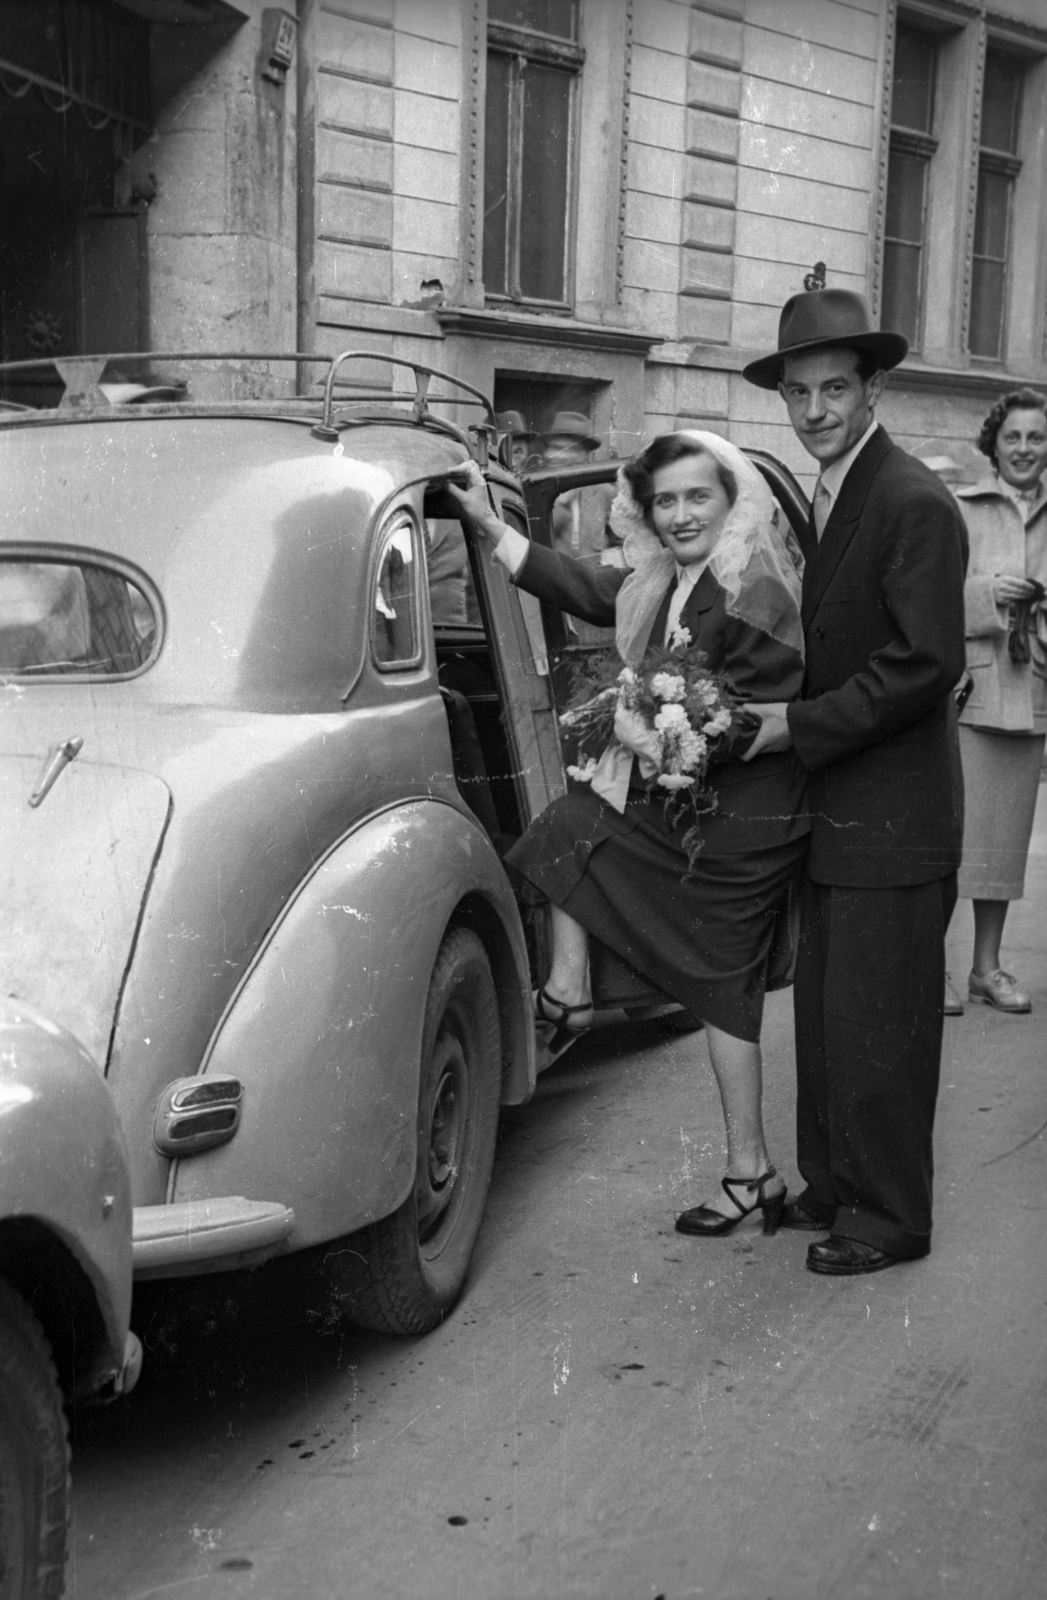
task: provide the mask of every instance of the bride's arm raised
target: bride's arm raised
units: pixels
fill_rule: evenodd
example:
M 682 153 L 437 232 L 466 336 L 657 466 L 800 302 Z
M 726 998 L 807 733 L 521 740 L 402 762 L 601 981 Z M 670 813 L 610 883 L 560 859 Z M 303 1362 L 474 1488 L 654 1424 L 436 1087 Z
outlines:
M 491 504 L 486 485 L 476 463 L 469 463 L 465 469 L 470 481 L 464 490 L 449 481 L 447 487 L 477 531 L 495 543 L 494 556 L 507 568 L 513 583 L 573 616 L 600 626 L 611 626 L 615 620 L 615 599 L 628 573 L 622 568 L 605 566 L 564 556 L 532 541 L 500 520 Z

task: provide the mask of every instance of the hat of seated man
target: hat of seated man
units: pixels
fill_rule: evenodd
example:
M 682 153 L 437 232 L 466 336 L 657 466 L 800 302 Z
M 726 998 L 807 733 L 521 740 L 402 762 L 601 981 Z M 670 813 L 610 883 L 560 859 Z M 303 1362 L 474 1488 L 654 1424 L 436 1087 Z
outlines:
M 592 436 L 590 419 L 585 414 L 569 411 L 561 411 L 556 414 L 550 427 L 545 431 L 543 438 L 547 444 L 555 439 L 562 439 L 581 444 L 590 449 L 597 449 L 602 441 Z
M 514 409 L 497 414 L 496 420 L 499 434 L 512 434 L 515 439 L 526 441 L 536 438 L 534 430 L 527 428 L 521 413 Z
M 770 390 L 776 389 L 782 380 L 785 360 L 790 356 L 826 348 L 843 347 L 875 352 L 884 371 L 897 366 L 909 351 L 908 340 L 901 334 L 879 330 L 875 327 L 867 301 L 853 290 L 809 286 L 806 291 L 792 296 L 783 307 L 779 320 L 778 350 L 744 366 L 742 376 L 756 386 Z M 809 285 L 818 278 L 810 274 L 805 281 Z

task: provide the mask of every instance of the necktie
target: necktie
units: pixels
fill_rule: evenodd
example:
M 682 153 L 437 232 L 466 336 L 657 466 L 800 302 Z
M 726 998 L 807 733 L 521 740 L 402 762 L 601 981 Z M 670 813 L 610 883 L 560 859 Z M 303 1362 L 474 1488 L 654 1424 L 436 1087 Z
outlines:
M 822 537 L 831 509 L 831 497 L 820 477 L 815 488 L 813 506 L 813 515 L 816 533 L 818 540 Z
M 666 646 L 670 645 L 673 632 L 679 625 L 681 613 L 687 597 L 690 592 L 690 586 L 683 585 L 677 572 L 670 594 L 670 601 L 665 624 L 664 642 Z

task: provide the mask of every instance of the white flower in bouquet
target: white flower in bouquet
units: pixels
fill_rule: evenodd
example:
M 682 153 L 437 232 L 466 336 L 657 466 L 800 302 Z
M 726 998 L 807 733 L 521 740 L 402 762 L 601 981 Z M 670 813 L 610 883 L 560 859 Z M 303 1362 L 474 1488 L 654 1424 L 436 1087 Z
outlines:
M 679 755 L 680 763 L 684 771 L 692 771 L 696 769 L 706 755 L 707 747 L 707 740 L 701 735 L 688 728 L 679 736 Z
M 657 785 L 671 791 L 678 791 L 691 786 L 695 783 L 695 779 L 684 774 L 670 773 L 660 773 L 657 778 Z
M 670 733 L 683 732 L 689 728 L 687 714 L 683 706 L 676 703 L 669 703 L 663 705 L 654 718 L 654 728 L 663 733 Z
M 731 726 L 732 718 L 730 710 L 721 707 L 712 718 L 702 725 L 702 733 L 710 737 L 715 737 L 727 732 Z
M 568 765 L 566 769 L 567 775 L 574 780 L 581 783 L 590 783 L 597 770 L 599 763 L 596 758 L 590 758 L 582 765 Z
M 678 674 L 662 672 L 653 675 L 651 681 L 651 691 L 658 698 L 666 702 L 678 702 L 683 700 L 686 690 L 685 678 Z

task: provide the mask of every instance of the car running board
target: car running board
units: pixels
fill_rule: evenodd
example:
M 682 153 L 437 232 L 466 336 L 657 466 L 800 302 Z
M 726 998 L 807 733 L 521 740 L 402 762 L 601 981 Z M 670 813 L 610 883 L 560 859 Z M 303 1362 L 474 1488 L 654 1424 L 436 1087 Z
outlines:
M 212 1272 L 256 1265 L 278 1252 L 288 1240 L 295 1223 L 294 1211 L 279 1202 L 251 1201 L 241 1197 L 220 1197 L 133 1208 L 133 1262 L 135 1279 L 159 1278 Z

